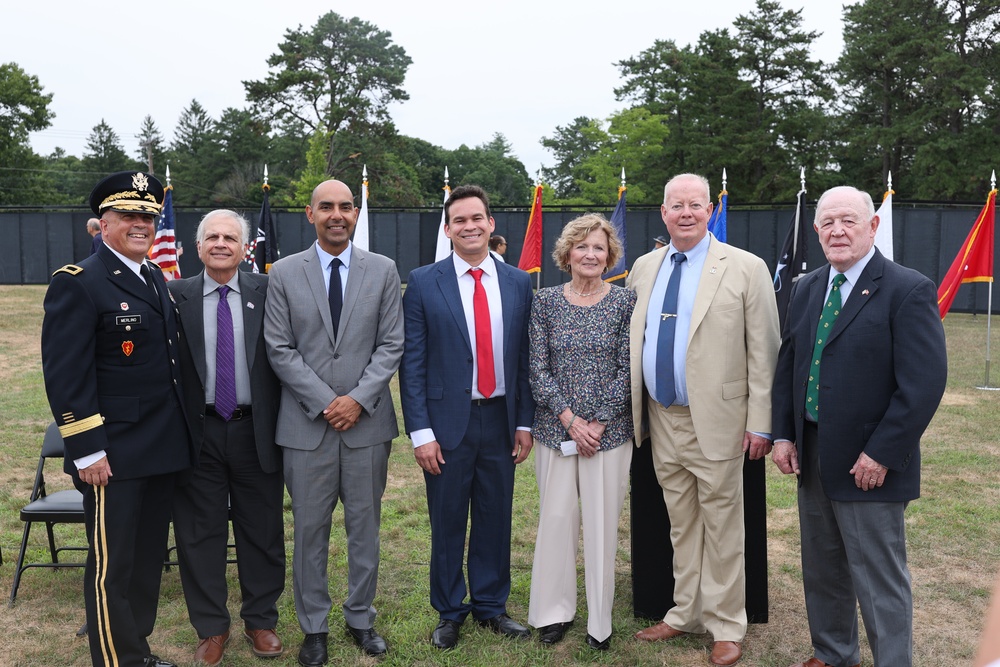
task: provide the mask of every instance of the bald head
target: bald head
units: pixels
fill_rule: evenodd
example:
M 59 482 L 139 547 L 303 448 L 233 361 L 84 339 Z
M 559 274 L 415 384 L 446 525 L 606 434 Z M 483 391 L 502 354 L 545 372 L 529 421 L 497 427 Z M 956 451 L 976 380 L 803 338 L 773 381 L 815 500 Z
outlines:
M 337 256 L 347 248 L 357 220 L 358 209 L 354 205 L 352 192 L 346 184 L 337 180 L 328 180 L 318 185 L 313 191 L 310 205 L 305 208 L 308 220 L 315 228 L 319 245 L 327 253 Z
M 312 192 L 310 204 L 314 209 L 317 205 L 318 197 L 322 197 L 325 193 L 338 192 L 342 195 L 345 190 L 348 196 L 353 202 L 353 194 L 349 187 L 346 183 L 335 179 L 331 179 L 323 182 L 316 186 Z

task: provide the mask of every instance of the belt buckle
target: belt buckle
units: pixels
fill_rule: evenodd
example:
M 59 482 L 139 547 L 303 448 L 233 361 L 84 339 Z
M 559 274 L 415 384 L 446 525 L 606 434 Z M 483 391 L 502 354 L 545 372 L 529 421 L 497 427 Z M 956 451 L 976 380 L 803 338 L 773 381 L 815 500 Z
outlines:
M 234 410 L 230 418 L 230 421 L 238 420 L 242 420 L 244 417 L 244 413 L 242 408 L 237 407 Z

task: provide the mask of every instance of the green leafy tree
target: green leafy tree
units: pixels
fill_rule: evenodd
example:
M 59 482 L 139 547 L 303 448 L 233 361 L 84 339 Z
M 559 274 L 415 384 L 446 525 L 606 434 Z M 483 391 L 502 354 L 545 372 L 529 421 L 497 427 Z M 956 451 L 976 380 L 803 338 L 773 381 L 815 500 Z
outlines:
M 448 151 L 425 140 L 399 135 L 397 139 L 395 156 L 412 169 L 415 175 L 420 195 L 420 206 L 440 206 L 443 198 L 444 170 L 448 163 Z
M 114 172 L 127 170 L 135 168 L 136 164 L 126 153 L 119 137 L 112 127 L 102 119 L 92 130 L 88 138 L 82 162 L 83 169 L 97 175 L 106 175 Z
M 672 41 L 657 41 L 638 56 L 618 63 L 626 82 L 614 92 L 619 100 L 632 102 L 665 119 L 670 138 L 660 157 L 661 174 L 667 179 L 676 173 L 693 172 L 716 178 L 725 167 L 729 170 L 730 183 L 743 185 L 748 199 L 753 186 L 750 174 L 750 162 L 741 138 L 753 130 L 752 121 L 746 111 L 753 106 L 753 91 L 749 83 L 740 78 L 738 41 L 725 29 L 703 32 L 694 46 L 679 47 Z M 629 201 L 635 201 L 636 192 L 630 184 Z M 626 171 L 636 175 L 633 168 Z M 663 182 L 656 188 L 661 191 Z
M 599 144 L 598 150 L 582 162 L 581 169 L 586 178 L 578 182 L 583 198 L 596 204 L 615 203 L 623 167 L 626 174 L 628 189 L 628 202 L 636 204 L 657 204 L 662 202 L 662 189 L 669 176 L 664 168 L 662 158 L 670 133 L 667 116 L 654 114 L 644 107 L 635 107 L 611 115 L 607 131 L 593 132 L 588 133 L 590 140 Z
M 75 156 L 67 154 L 63 148 L 56 148 L 51 154 L 44 158 L 44 167 L 48 180 L 51 184 L 53 194 L 46 203 L 59 204 L 82 205 L 88 202 L 89 194 L 96 181 L 93 175 L 85 171 L 82 160 Z
M 45 94 L 37 76 L 27 74 L 20 66 L 12 62 L 0 64 L 0 204 L 39 204 L 52 203 L 54 194 L 49 182 L 42 174 L 43 160 L 31 150 L 28 141 L 30 132 L 42 130 L 49 126 L 54 115 L 49 109 L 52 98 L 52 93 Z
M 810 58 L 810 48 L 821 33 L 802 30 L 802 10 L 783 10 L 777 0 L 757 0 L 754 11 L 734 19 L 741 77 L 752 85 L 754 106 L 748 110 L 752 117 L 752 131 L 740 138 L 750 165 L 750 181 L 754 186 L 752 197 L 757 200 L 788 199 L 799 189 L 797 167 L 811 152 L 813 163 L 825 164 L 829 160 L 818 148 L 823 137 L 828 135 L 823 108 L 833 97 L 833 91 L 827 79 L 827 69 L 822 62 Z
M 948 27 L 946 17 L 938 0 L 871 0 L 844 8 L 844 50 L 837 64 L 837 76 L 841 91 L 838 122 L 841 127 L 839 160 L 845 180 L 867 190 L 878 191 L 884 187 L 888 171 L 892 172 L 895 183 L 912 183 L 912 165 L 917 143 L 923 140 L 933 101 L 925 97 L 927 83 L 933 76 L 931 64 L 945 56 Z
M 272 142 L 269 122 L 251 111 L 231 107 L 224 110 L 219 119 L 212 127 L 213 141 L 219 148 L 213 160 L 213 170 L 217 170 L 222 178 L 213 186 L 215 199 L 219 205 L 236 207 L 258 204 L 262 201 L 263 193 L 262 187 L 264 165 L 268 164 L 270 176 L 272 169 L 276 175 L 284 172 L 279 163 L 269 164 Z
M 618 62 L 624 82 L 614 93 L 619 98 L 664 118 L 671 137 L 660 158 L 664 175 L 693 171 L 715 179 L 727 167 L 730 181 L 744 201 L 782 200 L 795 196 L 799 164 L 830 170 L 830 140 L 825 109 L 833 95 L 825 65 L 809 57 L 809 49 L 819 34 L 801 29 L 801 11 L 783 11 L 774 0 L 757 0 L 754 11 L 734 19 L 735 35 L 725 29 L 703 32 L 694 46 L 679 47 L 674 41 L 658 41 L 637 56 Z M 630 184 L 629 200 L 636 196 Z
M 290 206 L 305 206 L 311 202 L 311 194 L 317 185 L 328 179 L 326 172 L 326 152 L 328 145 L 328 137 L 325 131 L 316 131 L 310 139 L 306 156 L 306 165 L 299 175 L 290 182 L 288 192 L 275 198 L 283 205 Z
M 164 157 L 165 157 L 166 148 L 164 139 L 152 116 L 147 114 L 144 118 L 138 134 L 136 136 L 138 147 L 136 153 L 136 157 L 139 163 L 145 165 L 144 169 L 153 174 L 163 173 L 166 165 Z
M 531 201 L 531 181 L 523 164 L 511 152 L 511 146 L 502 133 L 496 133 L 491 141 L 474 148 L 469 148 L 464 144 L 447 155 L 452 186 L 463 184 L 477 184 L 483 187 L 488 194 L 492 205 L 500 206 L 523 205 Z
M 997 45 L 1000 31 L 1000 0 L 951 0 L 943 4 L 949 24 L 946 46 L 942 54 L 931 65 L 934 74 L 927 81 L 925 97 L 937 101 L 928 107 L 927 139 L 916 143 L 913 162 L 913 197 L 925 199 L 979 199 L 990 189 L 989 178 L 1000 149 L 1000 117 L 997 113 L 997 96 L 1000 91 L 1000 49 Z
M 263 81 L 244 81 L 248 101 L 262 109 L 271 109 L 277 119 L 293 118 L 307 127 L 313 139 L 321 134 L 327 139 L 324 170 L 326 175 L 336 177 L 353 165 L 352 156 L 359 152 L 359 142 L 362 137 L 379 136 L 379 128 L 389 123 L 388 104 L 409 99 L 402 86 L 407 69 L 412 62 L 403 48 L 393 43 L 390 33 L 356 17 L 347 19 L 331 11 L 321 17 L 311 29 L 288 30 L 278 52 L 267 59 L 271 72 Z
M 663 155 L 664 165 L 667 170 L 676 173 L 697 170 L 690 162 L 695 149 L 692 143 L 696 135 L 693 123 L 695 117 L 690 107 L 697 94 L 712 94 L 709 90 L 699 91 L 693 88 L 693 72 L 702 65 L 702 57 L 690 46 L 680 47 L 672 40 L 656 40 L 653 45 L 636 56 L 617 63 L 624 80 L 623 86 L 614 90 L 617 100 L 631 102 L 653 114 L 666 116 L 671 140 Z
M 587 117 L 577 117 L 573 122 L 565 126 L 557 126 L 552 137 L 542 137 L 541 144 L 552 152 L 556 161 L 555 166 L 542 169 L 542 178 L 545 184 L 550 186 L 556 198 L 561 199 L 577 198 L 581 196 L 580 183 L 585 177 L 582 167 L 583 161 L 597 152 L 598 146 L 593 140 L 599 122 Z
M 215 122 L 197 100 L 193 99 L 181 113 L 170 148 L 166 156 L 170 166 L 172 183 L 176 186 L 174 196 L 176 204 L 188 206 L 213 206 L 221 200 L 214 187 L 225 176 L 226 170 L 220 158 L 221 154 Z

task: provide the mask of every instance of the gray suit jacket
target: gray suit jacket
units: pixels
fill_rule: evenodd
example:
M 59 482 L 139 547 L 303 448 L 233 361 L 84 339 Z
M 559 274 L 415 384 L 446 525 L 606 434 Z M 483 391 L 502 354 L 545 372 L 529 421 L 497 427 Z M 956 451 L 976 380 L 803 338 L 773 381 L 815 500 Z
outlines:
M 264 328 L 268 357 L 282 384 L 281 401 L 277 425 L 277 443 L 283 447 L 312 450 L 318 447 L 328 426 L 321 412 L 338 396 L 347 394 L 362 406 L 361 416 L 355 426 L 341 433 L 344 443 L 351 448 L 365 447 L 391 440 L 399 434 L 395 412 L 388 384 L 399 365 L 403 347 L 403 325 L 400 280 L 394 263 L 388 258 L 353 247 L 339 330 L 334 335 L 322 267 L 314 246 L 280 260 L 271 267 Z
M 239 279 L 244 328 L 244 338 L 251 389 L 255 442 L 261 469 L 269 474 L 281 469 L 281 453 L 275 445 L 275 430 L 279 398 L 279 383 L 267 360 L 263 334 L 263 325 L 268 279 L 266 275 L 240 272 Z M 204 271 L 191 278 L 170 281 L 167 286 L 176 304 L 181 321 L 182 336 L 180 356 L 185 408 L 196 455 L 200 453 L 204 437 L 206 368 L 204 328 Z

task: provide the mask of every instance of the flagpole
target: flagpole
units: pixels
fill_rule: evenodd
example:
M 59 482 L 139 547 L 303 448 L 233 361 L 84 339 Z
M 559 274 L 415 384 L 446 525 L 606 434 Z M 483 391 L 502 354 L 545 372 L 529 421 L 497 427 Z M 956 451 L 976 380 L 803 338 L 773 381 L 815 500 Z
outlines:
M 993 280 L 990 280 L 988 287 L 987 329 L 986 336 L 985 378 L 984 385 L 978 389 L 997 391 L 1000 387 L 990 387 L 990 370 L 991 356 L 990 351 L 992 303 Z M 991 175 L 991 192 L 996 190 L 996 175 L 994 169 Z M 995 246 L 995 237 L 993 240 Z
M 804 196 L 806 192 L 805 170 L 803 165 L 800 169 L 800 191 L 799 196 L 804 200 L 800 207 L 797 203 L 796 211 L 797 217 L 802 212 L 804 212 L 805 204 Z M 796 219 L 793 234 L 793 249 L 798 248 L 799 229 L 800 225 L 798 219 Z M 801 271 L 797 268 L 792 271 L 799 272 Z M 798 276 L 798 273 L 793 274 Z
M 536 285 L 535 289 L 536 293 L 540 288 L 541 268 L 539 265 L 539 269 L 536 273 Z M 536 173 L 536 187 L 540 186 L 542 185 L 541 176 L 541 165 Z

